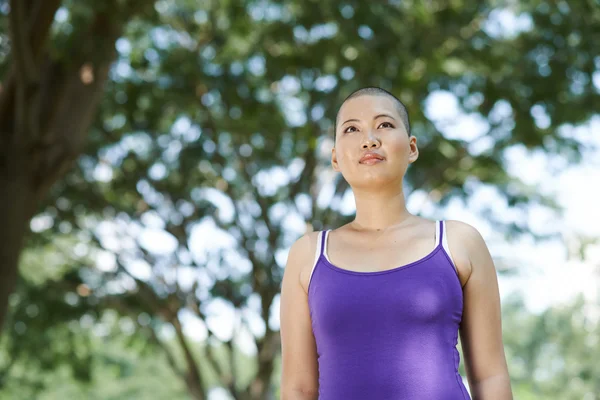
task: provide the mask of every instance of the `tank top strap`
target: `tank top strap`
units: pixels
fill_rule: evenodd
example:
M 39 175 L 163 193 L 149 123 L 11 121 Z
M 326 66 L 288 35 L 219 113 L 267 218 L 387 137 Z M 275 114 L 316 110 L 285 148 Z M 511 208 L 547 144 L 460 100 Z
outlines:
M 439 234 L 436 238 L 436 247 L 441 246 L 447 255 L 449 260 L 453 267 L 456 273 L 458 273 L 458 270 L 454 261 L 448 244 L 446 224 L 446 220 L 438 220 L 436 228 L 436 234 L 439 233 Z
M 437 248 L 442 242 L 443 236 L 443 221 L 439 220 L 436 220 L 435 239 L 435 247 L 433 248 Z
M 324 255 L 327 259 L 326 250 L 326 244 L 328 230 L 323 230 L 318 233 L 317 244 L 315 251 L 315 256 L 313 264 L 309 278 L 308 286 L 310 287 L 310 283 L 312 282 L 313 275 L 321 255 Z
M 329 230 L 324 230 L 321 232 L 320 255 L 325 255 L 325 258 L 326 256 L 327 238 Z
M 326 237 L 328 230 L 319 231 L 319 232 L 317 236 L 317 245 L 315 249 L 315 253 L 313 269 L 321 255 L 325 254 L 325 258 L 326 256 L 325 251 L 326 253 Z

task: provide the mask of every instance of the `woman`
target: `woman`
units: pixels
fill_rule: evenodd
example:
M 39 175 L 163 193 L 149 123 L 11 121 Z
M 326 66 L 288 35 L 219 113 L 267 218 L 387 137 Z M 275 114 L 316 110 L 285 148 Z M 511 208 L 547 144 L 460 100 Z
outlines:
M 296 241 L 290 250 L 282 284 L 280 313 L 282 350 L 281 398 L 285 400 L 308 399 L 331 400 L 397 400 L 401 399 L 464 400 L 470 398 L 458 372 L 459 356 L 456 345 L 460 333 L 468 382 L 473 399 L 494 400 L 512 399 L 509 376 L 503 347 L 498 283 L 494 265 L 485 243 L 478 231 L 469 225 L 458 221 L 432 221 L 410 214 L 406 207 L 402 181 L 408 166 L 418 159 L 417 138 L 411 135 L 408 116 L 402 103 L 390 93 L 380 88 L 364 88 L 350 95 L 341 106 L 335 123 L 335 143 L 331 158 L 333 169 L 341 173 L 353 190 L 356 203 L 356 215 L 353 221 L 335 230 L 308 233 Z

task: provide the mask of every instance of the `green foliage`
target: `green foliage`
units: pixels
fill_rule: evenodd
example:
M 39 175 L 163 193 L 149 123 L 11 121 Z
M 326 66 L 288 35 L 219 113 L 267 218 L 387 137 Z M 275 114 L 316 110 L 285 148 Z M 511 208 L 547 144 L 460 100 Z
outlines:
M 590 305 L 583 302 L 581 298 L 563 306 L 551 308 L 538 315 L 527 311 L 521 299 L 517 297 L 508 300 L 503 306 L 504 339 L 515 399 L 568 399 L 579 400 L 598 392 L 600 384 L 596 361 L 599 357 L 596 333 L 600 327 L 597 320 L 590 316 Z M 118 319 L 103 318 L 113 327 L 99 337 L 90 333 L 92 373 L 92 381 L 88 383 L 78 382 L 64 365 L 45 371 L 37 369 L 20 358 L 14 372 L 0 392 L 0 399 L 35 399 L 46 400 L 73 398 L 85 398 L 103 400 L 161 398 L 188 399 L 182 383 L 168 367 L 162 354 L 152 347 L 141 349 L 131 345 L 129 338 L 132 332 L 119 327 Z M 252 357 L 245 356 L 239 358 L 238 370 L 244 372 L 243 382 L 251 381 L 255 363 Z M 280 371 L 280 360 L 278 356 L 272 381 L 274 392 L 278 390 Z M 216 353 L 221 363 L 226 364 L 227 351 L 220 349 Z M 177 343 L 169 342 L 174 349 Z M 37 397 L 30 395 L 37 392 Z
M 174 375 L 158 352 L 149 352 L 140 355 L 138 350 L 131 348 L 121 331 L 120 336 L 111 336 L 100 338 L 89 334 L 93 355 L 90 360 L 92 380 L 84 382 L 76 379 L 66 365 L 58 365 L 49 371 L 42 371 L 30 365 L 19 364 L 0 392 L 0 400 L 24 400 L 28 399 L 47 400 L 76 399 L 105 400 L 165 399 L 184 400 L 190 399 L 181 380 Z M 89 365 L 83 367 L 89 370 Z
M 576 300 L 563 306 L 550 308 L 538 315 L 526 313 L 522 299 L 516 298 L 506 302 L 503 310 L 504 338 L 514 391 L 515 398 L 571 399 L 595 398 L 600 391 L 600 373 L 597 361 L 600 356 L 597 333 L 600 329 L 600 322 L 597 317 L 600 304 L 587 301 L 580 295 Z
M 115 44 L 102 39 L 76 56 L 94 58 L 96 46 L 116 46 L 118 54 L 88 136 L 86 148 L 73 169 L 53 188 L 34 221 L 51 220 L 49 228 L 36 230 L 22 264 L 22 280 L 14 302 L 4 349 L 6 360 L 17 359 L 15 376 L 33 382 L 30 387 L 51 388 L 45 378 L 56 365 L 69 366 L 74 378 L 93 381 L 86 386 L 53 387 L 57 397 L 134 398 L 161 393 L 153 374 L 168 374 L 166 368 L 156 373 L 150 360 L 140 364 L 149 378 L 124 380 L 121 386 L 99 384 L 105 379 L 114 383 L 113 371 L 133 368 L 130 361 L 118 367 L 107 361 L 112 348 L 99 345 L 90 333 L 109 309 L 131 320 L 135 334 L 129 344 L 173 354 L 169 380 L 174 396 L 183 396 L 184 374 L 195 375 L 192 363 L 198 364 L 206 387 L 217 382 L 248 397 L 253 382 L 272 383 L 278 328 L 269 323 L 282 278 L 282 255 L 299 233 L 289 228 L 295 218 L 318 229 L 340 225 L 352 218 L 338 211 L 348 186 L 339 175 L 331 184 L 335 192 L 330 200 L 317 202 L 329 160 L 332 120 L 343 98 L 358 87 L 377 85 L 390 90 L 407 104 L 421 157 L 406 179 L 409 190 L 432 192 L 442 207 L 452 198 L 466 198 L 480 185 L 494 185 L 510 206 L 526 215 L 528 204 L 555 205 L 550 200 L 506 172 L 505 151 L 523 147 L 578 162 L 581 146 L 564 128 L 586 122 L 598 109 L 598 88 L 593 86 L 593 74 L 598 73 L 599 13 L 593 2 L 553 2 L 540 0 L 517 5 L 495 1 L 305 1 L 218 1 L 164 0 L 115 2 L 64 1 L 49 47 L 51 56 L 69 64 L 73 46 L 101 6 L 119 5 L 115 18 L 124 25 L 123 35 Z M 240 377 L 233 383 L 232 344 L 226 343 L 212 361 L 206 347 L 191 351 L 194 362 L 184 359 L 185 343 L 163 341 L 155 334 L 166 326 L 178 331 L 182 309 L 204 321 L 210 301 L 218 297 L 236 309 L 253 308 L 265 326 L 265 334 L 254 337 L 260 356 L 240 368 Z M 471 142 L 452 138 L 424 113 L 427 96 L 440 89 L 455 95 L 464 111 L 481 117 L 488 131 Z M 559 393 L 551 383 L 536 383 L 533 373 L 553 331 L 532 327 L 530 343 L 509 338 L 509 348 L 519 349 L 513 360 L 524 357 L 524 372 L 516 377 L 517 393 Z M 192 236 L 201 223 L 211 223 L 232 245 L 212 251 Z M 490 28 L 500 13 L 516 14 L 530 22 L 519 32 Z M 0 3 L 0 76 L 5 74 L 10 47 L 6 41 L 6 1 Z M 506 232 L 528 232 L 526 218 L 514 221 L 490 212 L 484 216 Z M 174 243 L 168 251 L 160 252 L 142 240 L 146 229 L 162 232 L 161 241 Z M 576 396 L 595 385 L 591 369 L 577 371 Z M 572 334 L 576 343 L 587 339 L 583 332 L 572 330 L 554 344 L 555 348 L 586 356 L 563 340 Z M 548 323 L 530 316 L 514 325 Z M 103 360 L 96 374 L 89 361 L 98 355 Z M 57 254 L 65 235 L 73 248 Z M 189 283 L 176 278 L 181 271 L 192 272 Z M 151 272 L 143 278 L 135 270 L 136 263 Z M 128 345 L 115 344 L 118 355 Z
M 23 255 L 24 267 L 17 291 L 11 295 L 11 311 L 7 324 L 9 328 L 3 337 L 0 358 L 0 388 L 14 384 L 30 387 L 34 394 L 45 388 L 44 375 L 53 371 L 57 368 L 68 368 L 76 379 L 82 382 L 89 382 L 91 378 L 91 368 L 92 351 L 90 341 L 91 328 L 98 315 L 96 306 L 89 302 L 86 296 L 87 287 L 76 270 L 61 268 L 66 260 L 57 253 L 61 241 L 57 241 L 52 249 L 37 248 L 35 252 L 27 251 Z

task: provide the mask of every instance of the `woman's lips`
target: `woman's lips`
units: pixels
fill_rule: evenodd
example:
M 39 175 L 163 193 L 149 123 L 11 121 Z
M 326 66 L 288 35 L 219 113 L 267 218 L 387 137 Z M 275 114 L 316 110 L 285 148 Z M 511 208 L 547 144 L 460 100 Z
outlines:
M 361 162 L 361 164 L 368 165 L 373 165 L 384 161 L 382 159 L 378 159 L 372 158 L 373 159 L 368 159 L 364 161 Z
M 374 153 L 367 153 L 363 155 L 359 161 L 359 163 L 369 165 L 377 164 L 378 163 L 384 161 L 384 157 L 378 154 Z

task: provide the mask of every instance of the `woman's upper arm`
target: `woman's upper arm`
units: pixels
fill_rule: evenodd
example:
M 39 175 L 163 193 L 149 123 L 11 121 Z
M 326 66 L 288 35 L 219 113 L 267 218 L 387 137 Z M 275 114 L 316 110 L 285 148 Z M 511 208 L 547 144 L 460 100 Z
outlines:
M 463 289 L 464 306 L 460 334 L 468 380 L 471 387 L 491 377 L 508 374 L 502 336 L 501 309 L 498 281 L 495 267 L 487 246 L 479 232 L 468 224 L 460 223 L 455 225 L 455 231 L 465 247 L 470 269 L 470 275 Z
M 316 346 L 312 330 L 307 295 L 301 283 L 301 274 L 312 267 L 316 242 L 316 233 L 310 233 L 303 236 L 294 243 L 289 252 L 282 282 L 280 302 L 280 326 L 282 361 L 281 382 L 281 394 L 296 392 L 306 394 L 316 394 L 318 390 L 318 370 Z

